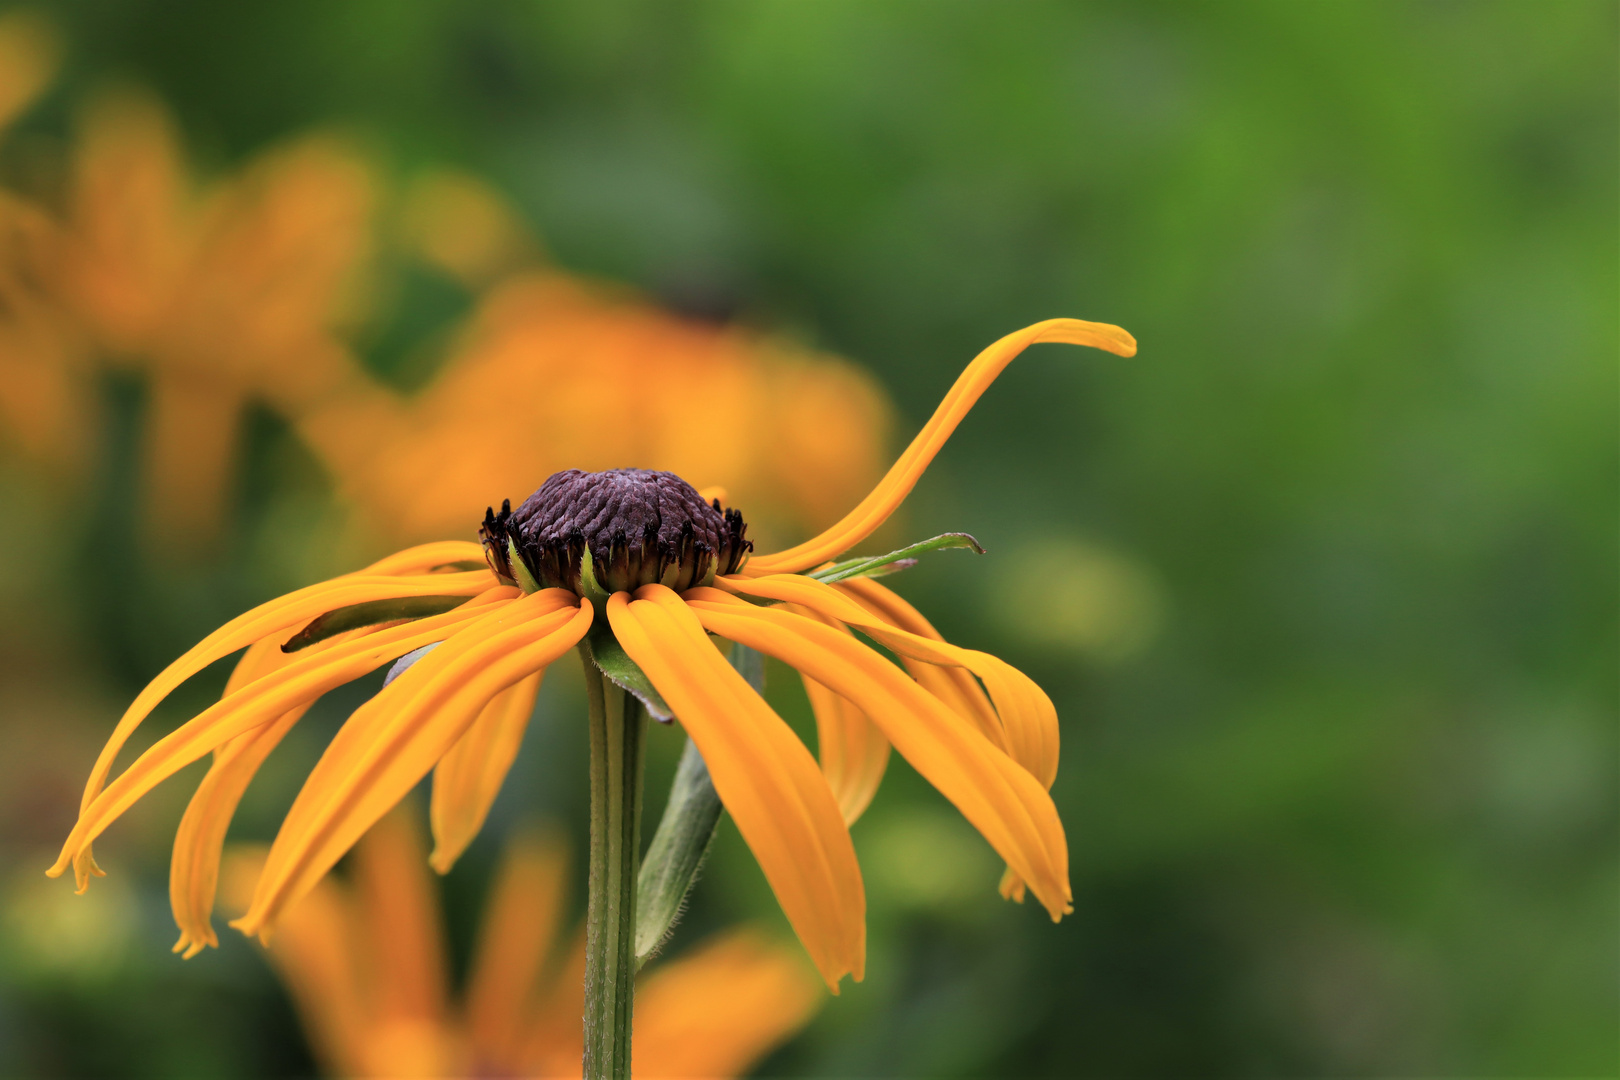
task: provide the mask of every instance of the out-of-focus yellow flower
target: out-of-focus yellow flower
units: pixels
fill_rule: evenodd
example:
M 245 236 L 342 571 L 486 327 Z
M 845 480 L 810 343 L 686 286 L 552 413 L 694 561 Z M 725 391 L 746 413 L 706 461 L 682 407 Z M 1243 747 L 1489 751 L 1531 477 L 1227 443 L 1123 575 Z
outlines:
M 290 416 L 356 376 L 352 360 L 331 335 L 345 311 L 346 290 L 369 246 L 373 181 L 370 170 L 355 154 L 328 137 L 308 137 L 262 155 L 234 177 L 202 185 L 190 178 L 168 115 L 149 98 L 127 92 L 101 99 L 86 111 L 73 157 L 72 186 L 56 271 L 59 288 L 104 357 L 144 373 L 148 387 L 143 449 L 149 521 L 161 539 L 193 545 L 210 541 L 218 532 L 235 460 L 243 405 L 256 398 Z
M 60 233 L 54 221 L 38 207 L 10 193 L 0 191 L 0 447 L 60 477 L 82 473 L 95 442 L 93 398 L 89 387 L 88 352 L 82 332 L 54 298 L 48 279 Z M 50 80 L 57 63 L 57 43 L 49 25 L 38 16 L 23 9 L 0 16 L 0 134 L 38 97 Z
M 575 1076 L 580 1075 L 583 940 L 558 948 L 565 903 L 565 853 L 557 839 L 541 833 L 520 833 L 509 843 L 488 903 L 464 994 L 459 1002 L 451 991 L 437 900 L 418 829 L 401 808 L 381 820 L 357 846 L 350 885 L 328 877 L 284 916 L 268 948 L 268 957 L 291 994 L 312 1047 L 323 1068 L 333 1075 L 358 1077 Z M 682 958 L 657 965 L 640 980 L 633 1043 L 638 1077 L 725 1077 L 738 1075 L 805 1024 L 824 999 L 813 976 L 794 953 L 755 930 L 735 930 L 718 935 Z M 224 889 L 227 903 L 247 904 L 264 855 L 243 851 L 226 860 Z
M 0 129 L 5 128 L 39 96 L 55 73 L 59 57 L 59 45 L 53 28 L 44 18 L 26 9 L 19 9 L 0 14 Z
M 536 271 L 511 277 L 485 295 L 438 378 L 412 398 L 361 385 L 295 417 L 295 427 L 333 471 L 342 493 L 380 537 L 407 543 L 460 534 L 505 492 L 529 489 L 535 478 L 570 466 L 592 470 L 631 466 L 673 471 L 703 486 L 721 485 L 759 521 L 808 527 L 821 526 L 872 483 L 884 448 L 889 418 L 887 402 L 868 377 L 843 362 L 738 330 L 718 328 L 675 317 L 625 292 L 587 284 L 561 274 Z
M 327 135 L 298 138 L 217 179 L 194 177 L 169 114 L 152 97 L 127 90 L 99 97 L 82 111 L 60 216 L 11 193 L 0 193 L 0 440 L 33 459 L 80 468 L 94 446 L 92 361 L 143 375 L 145 402 L 140 451 L 144 525 L 157 550 L 204 550 L 222 533 L 246 404 L 260 402 L 291 422 L 319 455 L 359 518 L 358 546 L 391 546 L 463 530 L 496 495 L 563 466 L 651 465 L 724 486 L 749 504 L 764 530 L 814 530 L 874 480 L 888 431 L 888 402 L 869 379 L 843 362 L 768 337 L 682 320 L 622 291 L 582 282 L 541 266 L 541 246 L 498 192 L 474 176 L 446 170 L 426 172 L 395 194 L 357 150 Z M 369 375 L 356 356 L 352 332 L 362 323 L 368 284 L 388 278 L 403 259 L 427 265 L 475 295 L 474 315 L 444 339 L 438 377 L 416 394 L 401 394 Z M 0 16 L 0 130 L 39 94 L 56 66 L 56 40 L 42 19 L 25 12 Z

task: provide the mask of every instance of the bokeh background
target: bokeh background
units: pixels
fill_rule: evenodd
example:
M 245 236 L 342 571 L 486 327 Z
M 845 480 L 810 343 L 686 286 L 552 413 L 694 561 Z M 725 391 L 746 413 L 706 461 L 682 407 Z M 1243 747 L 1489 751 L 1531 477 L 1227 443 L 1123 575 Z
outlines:
M 969 826 L 899 760 L 855 835 L 871 902 L 869 972 L 760 1068 L 780 1076 L 1599 1076 L 1620 1068 L 1620 881 L 1617 791 L 1617 244 L 1620 20 L 1613 2 L 1279 3 L 613 3 L 81 0 L 28 9 L 0 67 L 7 218 L 0 430 L 0 1074 L 36 1076 L 282 1076 L 313 1069 L 291 1009 L 253 946 L 222 930 L 222 948 L 184 962 L 168 953 L 167 848 L 196 769 L 165 785 L 99 845 L 109 875 L 82 897 L 41 874 L 71 823 L 85 772 L 124 702 L 167 661 L 232 613 L 423 533 L 471 538 L 477 521 L 433 518 L 434 507 L 520 498 L 553 468 L 636 452 L 612 434 L 663 395 L 693 395 L 662 460 L 706 460 L 766 535 L 788 540 L 834 517 L 926 417 L 965 360 L 1002 333 L 1055 314 L 1119 323 L 1142 342 L 1136 360 L 1043 345 L 1015 364 L 967 420 L 883 540 L 971 530 L 991 554 L 941 553 L 895 582 L 953 641 L 1004 655 L 1047 688 L 1064 719 L 1064 761 L 1054 792 L 1070 836 L 1076 913 L 1059 925 L 995 897 L 998 862 Z M 501 834 L 536 815 L 564 823 L 583 846 L 585 753 L 577 675 L 558 668 L 488 830 L 444 884 L 454 953 L 463 963 Z M 728 824 L 694 897 L 685 936 L 750 919 L 784 930 L 762 878 Z M 233 836 L 265 840 L 327 737 L 370 684 L 321 705 L 250 790 Z M 601 290 L 560 307 L 574 337 L 550 347 L 552 320 L 520 328 L 474 378 L 479 342 L 544 305 L 530 292 L 496 294 L 517 273 L 522 287 Z M 170 231 L 224 231 L 215 256 L 150 235 L 168 189 L 190 192 Z M 209 672 L 148 725 L 160 733 L 219 692 L 225 671 Z M 118 282 L 62 286 L 90 249 L 123 266 Z M 771 698 L 796 725 L 809 725 L 796 682 L 773 669 Z M 650 783 L 655 810 L 679 745 L 656 732 Z M 85 242 L 56 259 L 24 257 L 63 223 Z M 584 380 L 601 417 L 551 408 Z M 288 234 L 295 255 L 255 277 L 254 258 Z M 641 328 L 606 360 L 589 349 L 628 320 Z M 442 503 L 411 502 L 459 468 Z

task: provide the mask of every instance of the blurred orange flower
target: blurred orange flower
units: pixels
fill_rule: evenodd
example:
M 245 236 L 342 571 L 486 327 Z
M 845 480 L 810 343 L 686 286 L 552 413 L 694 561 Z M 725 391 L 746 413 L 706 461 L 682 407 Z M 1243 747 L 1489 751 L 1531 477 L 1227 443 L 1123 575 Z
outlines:
M 8 192 L 0 192 L 0 447 L 56 475 L 71 475 L 83 471 L 93 440 L 93 398 L 89 391 L 88 350 L 77 325 L 59 306 L 46 281 L 59 232 L 54 221 L 38 207 Z M 0 135 L 37 97 L 47 85 L 56 66 L 56 41 L 48 25 L 30 12 L 13 10 L 0 17 Z
M 488 504 L 562 467 L 652 466 L 722 486 L 754 507 L 760 535 L 814 531 L 875 480 L 888 430 L 889 404 L 869 378 L 841 361 L 783 341 L 676 317 L 625 291 L 581 281 L 541 265 L 540 246 L 501 195 L 475 177 L 440 169 L 393 193 L 362 154 L 331 136 L 308 136 L 263 153 L 236 172 L 206 182 L 193 178 L 171 118 L 154 99 L 126 91 L 97 98 L 81 115 L 60 219 L 12 195 L 0 201 L 0 367 L 0 418 L 31 456 L 60 459 L 91 445 L 89 360 L 143 375 L 147 394 L 140 456 L 145 525 L 158 550 L 197 551 L 219 539 L 226 518 L 245 405 L 262 402 L 289 422 L 322 460 L 359 525 L 356 547 L 368 549 L 469 532 Z M 365 311 L 366 288 L 410 261 L 452 280 L 475 296 L 472 316 L 435 346 L 437 377 L 415 394 L 404 394 L 368 374 L 351 341 Z M 35 22 L 0 19 L 0 57 L 17 61 L 0 74 L 0 124 L 27 104 L 50 74 L 49 38 Z
M 285 916 L 268 950 L 268 957 L 287 986 L 318 1060 L 329 1074 L 355 1077 L 580 1076 L 584 960 L 581 934 L 567 949 L 556 948 L 565 904 L 565 851 L 555 836 L 522 832 L 510 842 L 491 895 L 461 1004 L 450 991 L 441 920 L 419 828 L 405 810 L 397 809 L 377 823 L 356 848 L 353 881 L 345 886 L 329 876 Z M 803 1026 L 824 1000 L 813 976 L 794 953 L 756 930 L 734 930 L 716 936 L 684 957 L 662 964 L 641 979 L 637 994 L 634 1051 L 637 1076 L 725 1077 L 738 1075 Z M 225 865 L 227 899 L 247 904 L 264 854 L 237 852 Z
M 564 467 L 594 471 L 631 465 L 675 472 L 703 486 L 722 485 L 732 501 L 746 501 L 765 538 L 787 525 L 807 529 L 824 524 L 875 480 L 889 425 L 889 405 L 869 377 L 842 361 L 746 332 L 709 326 L 666 313 L 624 291 L 594 286 L 555 272 L 535 270 L 510 276 L 486 293 L 437 380 L 411 399 L 362 383 L 295 417 L 295 427 L 335 473 L 342 494 L 381 538 L 405 543 L 465 534 L 487 506 Z
M 218 533 L 233 472 L 243 405 L 257 399 L 290 416 L 357 375 L 351 358 L 331 334 L 345 312 L 346 291 L 369 248 L 374 180 L 361 158 L 329 137 L 308 137 L 262 155 L 238 174 L 208 185 L 189 178 L 177 136 L 165 111 L 154 100 L 128 92 L 102 98 L 86 110 L 73 156 L 71 190 L 55 268 L 58 287 L 104 359 L 146 376 L 147 411 L 142 452 L 150 522 L 160 539 L 205 544 Z

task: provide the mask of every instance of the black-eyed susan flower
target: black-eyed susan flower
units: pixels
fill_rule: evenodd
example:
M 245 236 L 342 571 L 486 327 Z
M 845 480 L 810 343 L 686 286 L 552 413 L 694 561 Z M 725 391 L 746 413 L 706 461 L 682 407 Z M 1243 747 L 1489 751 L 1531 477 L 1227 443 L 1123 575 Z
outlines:
M 287 989 L 311 1047 L 326 1074 L 345 1077 L 579 1076 L 581 1056 L 584 942 L 566 920 L 566 845 L 545 830 L 523 830 L 508 841 L 487 902 L 463 993 L 452 990 L 437 893 L 424 866 L 424 850 L 414 817 L 402 807 L 388 814 L 359 841 L 347 884 L 328 876 L 284 915 L 267 956 Z M 753 928 L 723 930 L 677 959 L 659 963 L 638 978 L 635 1073 L 643 1077 L 726 1077 L 738 1075 L 805 1024 L 824 999 L 816 978 L 794 950 Z M 249 902 L 265 856 L 262 849 L 229 852 L 223 870 L 225 903 Z
M 1027 677 L 993 656 L 944 643 L 922 616 L 869 576 L 895 564 L 892 557 L 829 563 L 868 537 L 898 507 L 957 424 L 1006 365 L 1032 343 L 1066 341 L 1131 356 L 1135 340 L 1118 327 L 1058 318 L 1001 338 L 975 358 L 877 488 L 830 530 L 789 550 L 755 557 L 741 513 L 709 501 L 675 475 L 634 469 L 556 473 L 519 507 L 485 515 L 481 549 L 468 544 L 428 545 L 260 606 L 215 632 L 154 680 L 125 714 L 92 772 L 79 819 L 51 873 L 74 866 L 81 887 L 95 870 L 89 844 L 115 817 L 160 780 L 212 751 L 216 760 L 186 815 L 176 847 L 172 894 L 188 952 L 214 940 L 207 920 L 225 822 L 252 771 L 302 709 L 329 689 L 412 652 L 420 657 L 347 721 L 301 790 L 273 844 L 247 913 L 232 925 L 262 937 L 411 786 L 434 769 L 435 866 L 447 868 L 485 815 L 528 715 L 523 696 L 562 652 L 581 644 L 592 694 L 592 961 L 603 964 L 587 998 L 587 1073 L 627 1069 L 640 785 L 639 741 L 622 694 L 598 667 L 680 721 L 795 930 L 830 988 L 865 969 L 864 891 L 847 825 L 872 796 L 891 745 L 956 805 L 1007 863 L 1004 895 L 1032 893 L 1055 920 L 1071 909 L 1065 833 L 1047 790 L 1057 769 L 1058 725 L 1050 700 Z M 135 727 L 175 685 L 207 664 L 248 647 L 223 700 L 154 745 L 109 785 L 112 760 Z M 779 659 L 801 671 L 817 709 L 823 766 L 714 646 L 710 634 Z M 619 1040 L 609 1062 L 591 1065 L 592 1014 Z M 856 630 L 900 657 L 900 667 L 861 641 Z

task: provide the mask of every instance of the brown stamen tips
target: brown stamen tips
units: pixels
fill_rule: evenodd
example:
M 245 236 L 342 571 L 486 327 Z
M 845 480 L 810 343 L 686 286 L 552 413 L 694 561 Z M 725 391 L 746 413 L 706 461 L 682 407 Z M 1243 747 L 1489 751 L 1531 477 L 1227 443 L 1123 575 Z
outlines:
M 693 487 L 671 473 L 637 469 L 622 469 L 593 473 L 570 469 L 554 474 L 514 512 L 506 500 L 499 514 L 489 509 L 480 532 L 491 568 L 504 579 L 521 585 L 526 575 L 541 587 L 563 587 L 580 594 L 633 590 L 643 584 L 660 583 L 679 591 L 738 570 L 752 549 L 741 513 L 703 502 Z

